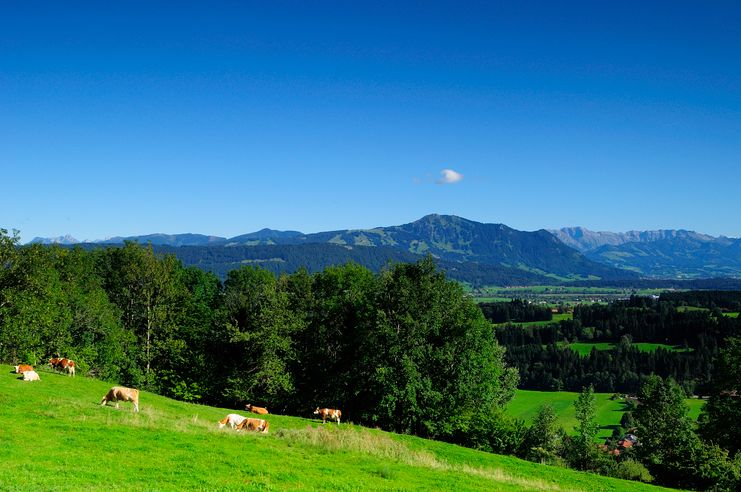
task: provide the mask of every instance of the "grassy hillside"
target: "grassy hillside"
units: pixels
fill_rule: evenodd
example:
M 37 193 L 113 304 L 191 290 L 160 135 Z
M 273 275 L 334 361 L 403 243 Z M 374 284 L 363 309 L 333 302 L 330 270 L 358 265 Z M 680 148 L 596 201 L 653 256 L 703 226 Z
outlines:
M 659 490 L 654 487 L 555 468 L 426 440 L 347 425 L 325 425 L 313 419 L 270 415 L 271 431 L 268 435 L 238 433 L 215 425 L 229 410 L 184 403 L 142 392 L 140 399 L 141 413 L 134 414 L 129 403 L 121 403 L 121 410 L 97 405 L 111 384 L 82 377 L 73 378 L 41 371 L 41 381 L 30 383 L 18 380 L 7 365 L 0 366 L 0 490 L 87 490 L 100 488 L 126 490 L 180 490 L 184 489 L 231 490 L 255 489 L 268 490 L 383 490 L 402 489 L 433 490 Z
M 576 424 L 574 401 L 578 398 L 579 394 L 575 392 L 552 392 L 521 390 L 517 390 L 516 395 L 506 408 L 506 412 L 513 417 L 524 420 L 529 423 L 537 413 L 539 407 L 546 403 L 550 403 L 556 414 L 559 423 L 568 432 L 572 432 Z M 619 425 L 625 406 L 621 400 L 611 400 L 612 393 L 595 393 L 596 407 L 596 417 L 600 427 L 598 435 L 600 440 L 609 437 L 612 433 L 613 428 Z M 689 407 L 689 415 L 693 420 L 697 420 L 705 401 L 696 398 L 685 400 Z

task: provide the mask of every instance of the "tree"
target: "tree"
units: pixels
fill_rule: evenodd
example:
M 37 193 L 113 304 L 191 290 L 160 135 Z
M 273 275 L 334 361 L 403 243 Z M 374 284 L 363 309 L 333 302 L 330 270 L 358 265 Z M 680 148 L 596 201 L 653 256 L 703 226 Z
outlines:
M 563 429 L 558 424 L 557 417 L 553 408 L 550 404 L 545 404 L 540 407 L 531 427 L 527 431 L 523 444 L 524 449 L 523 454 L 526 459 L 537 462 L 550 464 L 554 464 L 560 461 L 559 454 L 561 450 L 565 433 Z
M 283 409 L 294 387 L 293 377 L 289 369 L 295 354 L 294 335 L 300 328 L 300 318 L 288 309 L 289 304 L 287 294 L 279 289 L 275 276 L 270 271 L 249 267 L 244 267 L 230 272 L 225 282 L 224 303 L 217 322 L 217 335 L 221 342 L 225 373 L 229 375 L 224 384 L 223 395 L 233 402 L 266 402 Z
M 592 470 L 595 463 L 597 450 L 595 443 L 598 427 L 596 420 L 596 409 L 594 392 L 594 388 L 591 386 L 584 388 L 577 399 L 574 403 L 577 422 L 576 430 L 577 434 L 572 440 L 572 448 L 570 451 L 570 461 L 572 467 L 582 470 Z
M 729 338 L 716 359 L 711 381 L 711 393 L 702 415 L 700 433 L 706 439 L 721 446 L 730 452 L 735 453 L 741 450 L 741 338 Z
M 385 428 L 432 437 L 448 436 L 453 434 L 458 421 L 480 413 L 493 413 L 502 403 L 500 393 L 510 394 L 510 389 L 505 387 L 504 351 L 497 343 L 490 325 L 472 299 L 466 296 L 459 284 L 446 280 L 444 274 L 437 271 L 431 257 L 414 264 L 398 264 L 380 275 L 375 303 L 376 309 L 375 327 L 364 341 L 361 352 L 365 357 L 365 372 L 371 374 L 371 390 L 374 394 L 367 408 L 372 422 Z

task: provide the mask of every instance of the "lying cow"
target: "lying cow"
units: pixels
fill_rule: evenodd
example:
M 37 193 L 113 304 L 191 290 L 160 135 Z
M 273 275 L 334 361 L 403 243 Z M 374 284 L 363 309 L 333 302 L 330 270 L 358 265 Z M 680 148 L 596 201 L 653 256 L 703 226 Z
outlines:
M 316 415 L 320 415 L 322 419 L 323 423 L 326 423 L 326 419 L 329 418 L 336 421 L 339 426 L 341 417 L 341 412 L 339 409 L 321 408 L 317 408 L 313 413 Z
M 241 423 L 247 418 L 238 414 L 228 414 L 226 417 L 218 422 L 219 428 L 223 428 L 224 426 L 229 425 L 233 429 L 237 428 Z
M 115 402 L 115 407 L 119 409 L 119 401 L 123 401 L 125 402 L 130 401 L 133 403 L 135 412 L 139 412 L 139 390 L 135 389 L 118 386 L 113 386 L 108 392 L 101 401 L 101 406 L 105 405 L 109 401 Z
M 14 366 L 16 375 L 17 374 L 21 374 L 26 371 L 32 371 L 34 370 L 33 366 L 25 364 L 19 364 L 21 365 Z
M 39 376 L 34 370 L 25 370 L 27 371 L 23 371 L 23 381 L 40 381 L 40 377 Z
M 247 405 L 246 403 L 245 409 L 252 412 L 252 413 L 264 415 L 269 413 L 267 409 L 262 407 L 257 407 L 252 405 L 248 403 Z
M 263 419 L 251 418 L 245 418 L 236 428 L 237 431 L 243 430 L 250 431 L 255 431 L 263 433 L 268 433 L 269 426 L 269 422 Z

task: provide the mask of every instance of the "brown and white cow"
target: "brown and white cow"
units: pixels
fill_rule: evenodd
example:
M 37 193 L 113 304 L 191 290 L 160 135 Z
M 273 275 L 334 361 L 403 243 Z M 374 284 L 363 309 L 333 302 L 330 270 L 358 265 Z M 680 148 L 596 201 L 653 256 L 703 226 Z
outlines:
M 247 405 L 246 403 L 245 409 L 252 412 L 252 413 L 264 415 L 269 414 L 268 410 L 266 408 L 254 406 L 248 403 Z
M 34 370 L 25 370 L 27 371 L 23 371 L 23 381 L 40 381 L 40 377 L 39 376 Z
M 74 377 L 76 374 L 76 364 L 74 361 L 67 359 L 62 359 L 61 364 L 62 370 L 67 372 L 69 376 Z
M 34 369 L 32 365 L 24 364 L 20 364 L 16 366 L 14 366 L 16 375 L 17 374 L 21 374 L 26 371 L 33 371 Z
M 243 430 L 250 431 L 255 431 L 263 433 L 268 433 L 269 426 L 269 422 L 263 419 L 251 418 L 245 418 L 236 428 L 237 431 Z
M 326 423 L 326 419 L 329 418 L 336 421 L 339 426 L 341 418 L 341 412 L 339 409 L 321 408 L 317 407 L 313 414 L 320 415 L 322 419 L 323 423 Z
M 70 376 L 75 376 L 76 372 L 76 363 L 70 359 L 64 358 L 53 358 L 49 360 L 49 364 L 52 369 L 60 371 L 65 372 Z
M 236 428 L 247 418 L 238 414 L 228 414 L 226 417 L 218 422 L 219 428 L 223 428 L 224 426 L 229 425 L 232 429 Z
M 106 404 L 109 401 L 115 402 L 115 408 L 119 408 L 118 402 L 122 401 L 126 402 L 130 400 L 133 404 L 135 413 L 139 411 L 139 390 L 135 389 L 118 386 L 113 386 L 108 392 L 101 401 L 101 406 Z

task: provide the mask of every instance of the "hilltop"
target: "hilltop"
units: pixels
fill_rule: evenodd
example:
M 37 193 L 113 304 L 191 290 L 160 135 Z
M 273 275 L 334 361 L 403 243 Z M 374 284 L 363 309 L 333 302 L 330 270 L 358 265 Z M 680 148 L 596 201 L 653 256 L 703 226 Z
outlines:
M 232 410 L 190 404 L 143 392 L 140 397 L 141 413 L 133 414 L 129 403 L 121 403 L 121 410 L 97 405 L 111 383 L 82 377 L 72 378 L 42 370 L 40 383 L 24 383 L 10 373 L 12 367 L 0 364 L 0 428 L 4 429 L 0 458 L 0 487 L 4 490 L 49 490 L 62 486 L 71 490 L 98 488 L 125 490 L 141 489 L 176 490 L 189 488 L 230 490 L 262 488 L 272 490 L 390 490 L 394 489 L 521 490 L 667 490 L 646 485 L 557 468 L 408 436 L 398 435 L 342 423 L 339 427 L 308 418 L 269 415 L 271 426 L 269 435 L 243 434 L 217 429 L 216 421 Z

